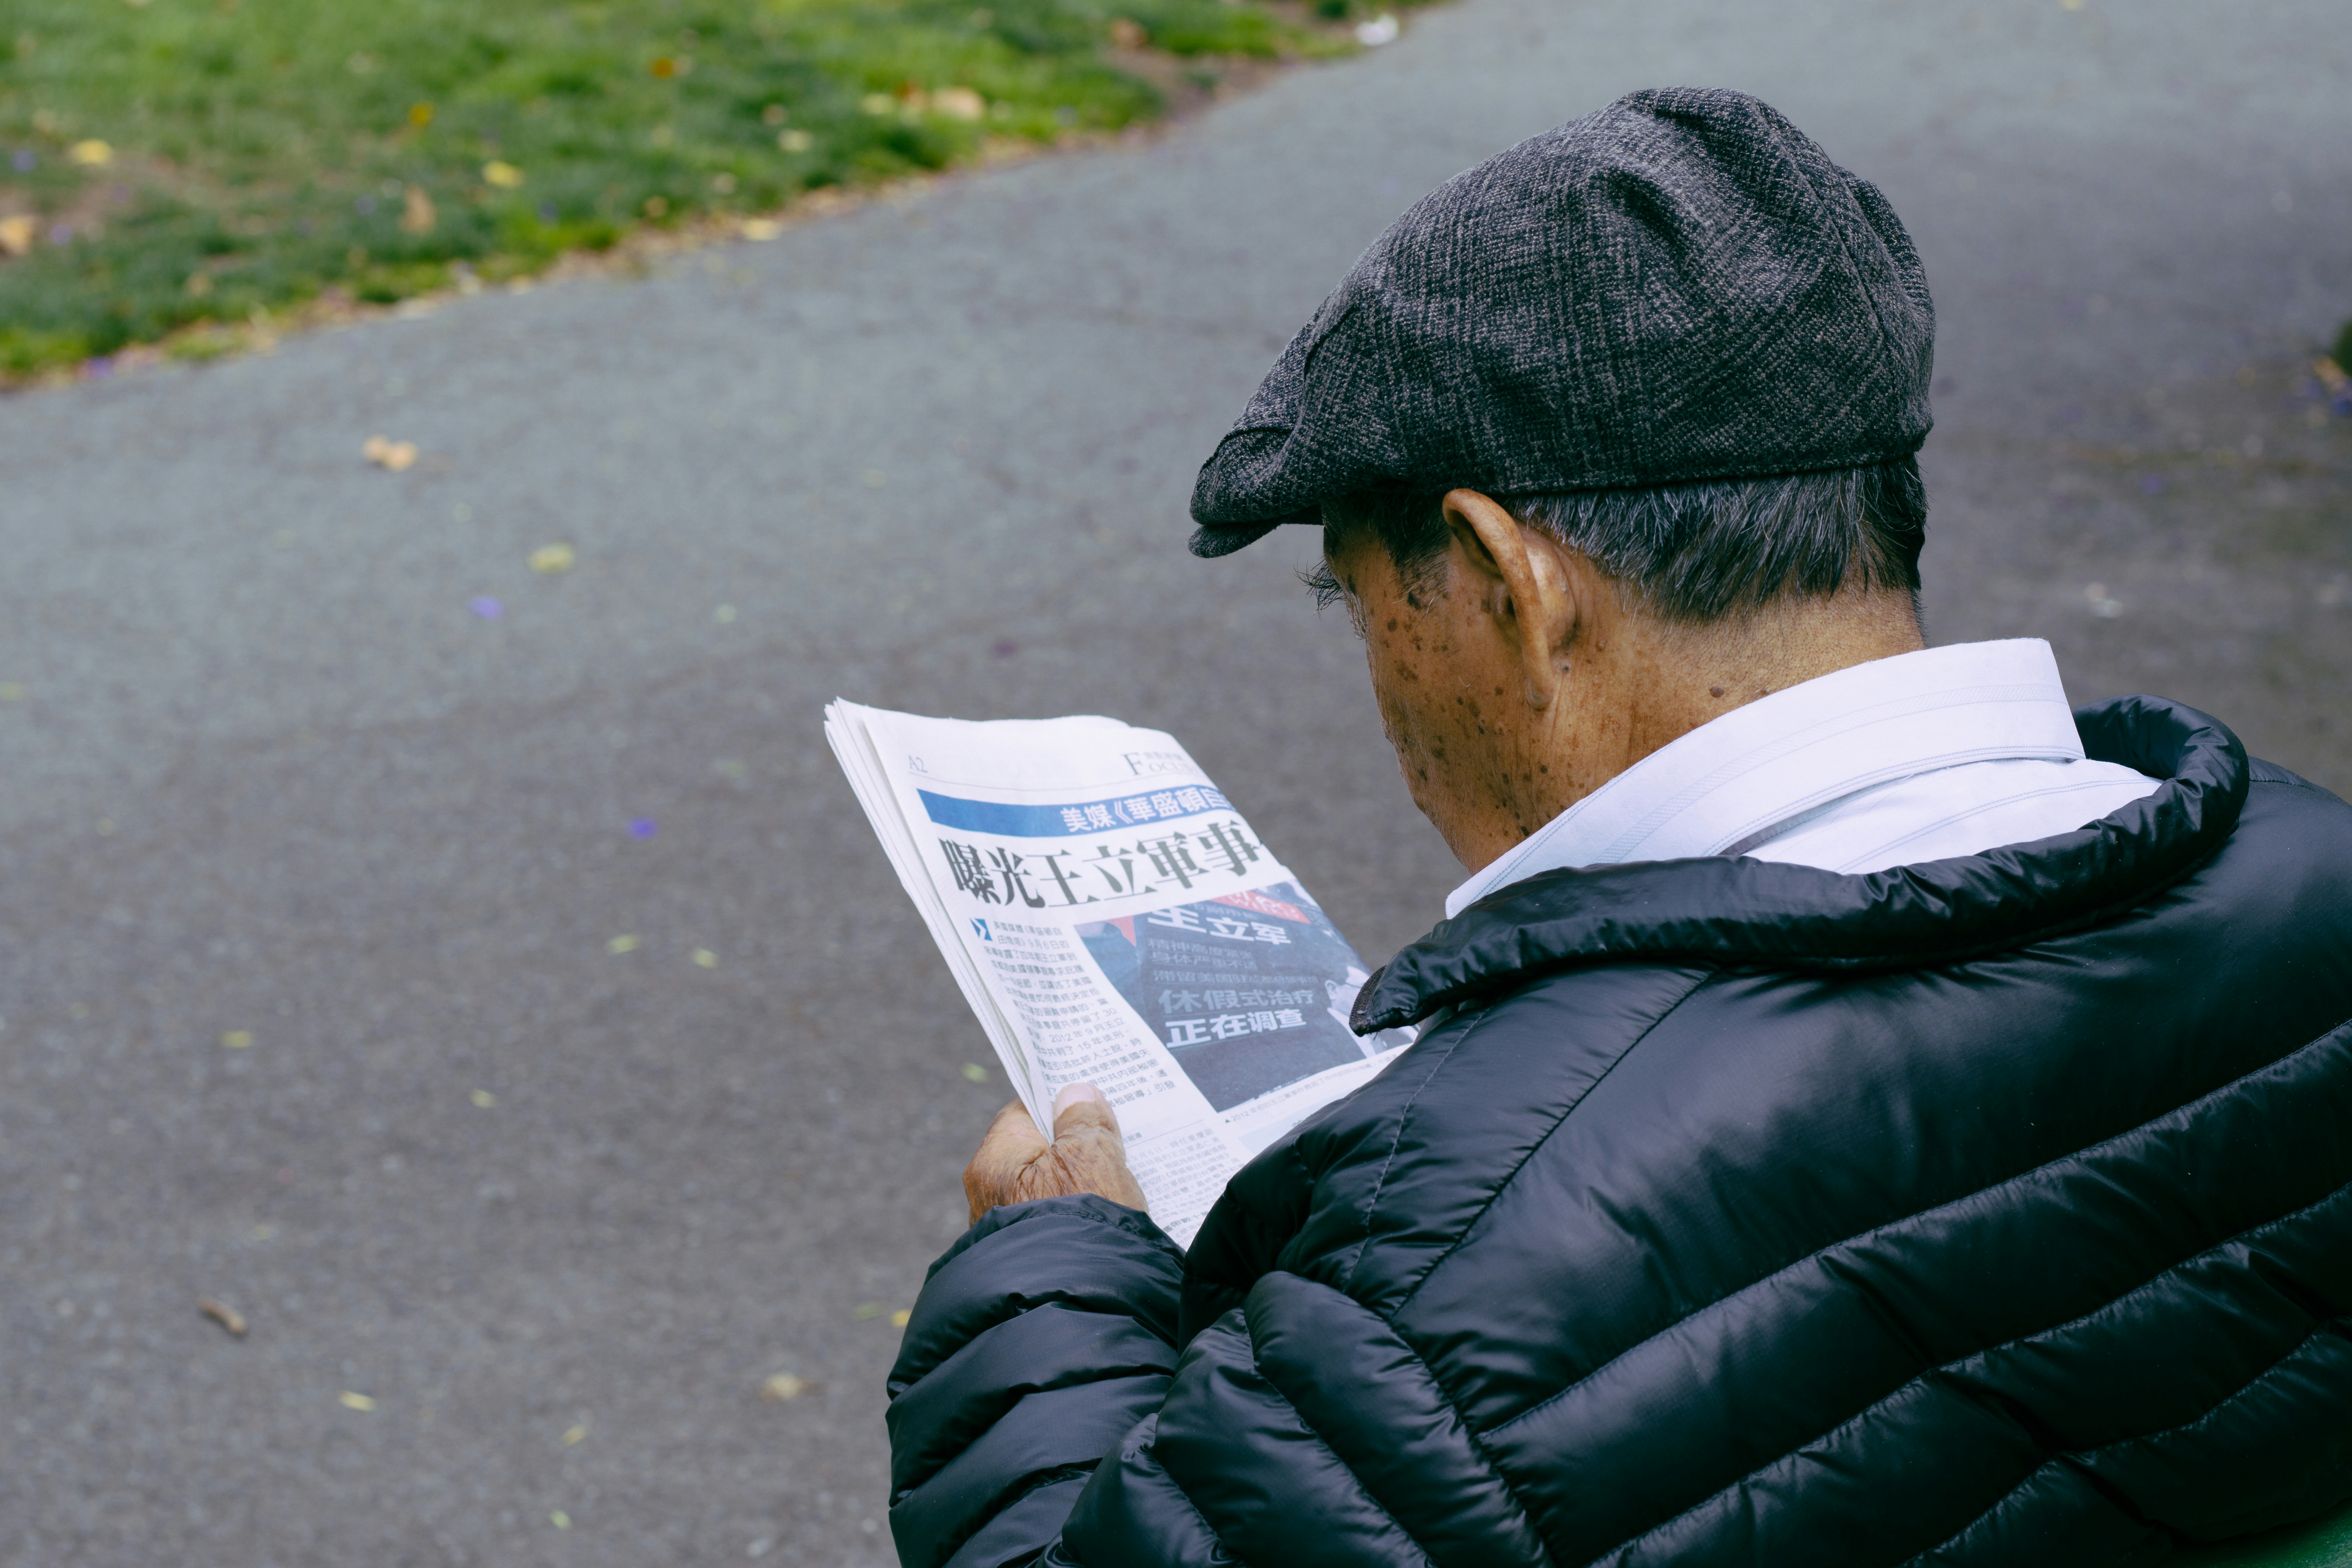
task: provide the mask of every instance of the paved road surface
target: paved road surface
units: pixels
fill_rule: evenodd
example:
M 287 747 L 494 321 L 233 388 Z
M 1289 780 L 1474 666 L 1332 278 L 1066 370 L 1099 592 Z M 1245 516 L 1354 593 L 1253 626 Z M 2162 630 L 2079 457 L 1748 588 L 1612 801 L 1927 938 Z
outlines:
M 1501 146 L 1643 84 L 1725 83 L 1760 91 L 1888 192 L 1916 234 L 1942 307 L 1930 604 L 1936 637 L 2051 637 L 2078 696 L 2153 688 L 2215 709 L 2273 757 L 2352 786 L 2352 420 L 2306 425 L 2301 367 L 2352 309 L 2352 151 L 2341 114 L 2352 44 L 2336 5 L 1885 0 L 1781 5 L 1465 0 L 1368 59 L 1297 73 L 1151 142 L 1003 170 L 628 279 L 580 280 L 289 342 L 273 356 L 0 401 L 0 1561 L 39 1565 L 883 1563 L 881 1385 L 899 1308 L 961 1222 L 955 1173 L 1003 1090 L 959 1076 L 985 1049 L 817 739 L 826 697 L 972 716 L 1106 710 L 1181 733 L 1370 952 L 1417 935 L 1455 873 L 1393 775 L 1347 632 L 1289 580 L 1307 539 L 1202 565 L 1181 552 L 1189 477 L 1278 348 L 1372 234 L 1424 188 Z M 358 461 L 369 434 L 417 440 L 425 457 L 397 477 Z M 574 572 L 534 577 L 526 554 L 554 539 L 577 545 Z M 196 1313 L 209 1294 L 251 1321 L 238 1342 Z M 775 1373 L 806 1380 L 795 1400 L 759 1397 Z

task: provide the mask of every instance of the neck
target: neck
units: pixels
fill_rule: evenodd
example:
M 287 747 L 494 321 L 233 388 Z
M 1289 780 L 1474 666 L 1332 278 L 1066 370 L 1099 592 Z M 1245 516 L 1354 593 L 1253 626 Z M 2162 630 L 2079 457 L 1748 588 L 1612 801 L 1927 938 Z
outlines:
M 1626 658 L 1596 697 L 1621 716 L 1625 744 L 1611 752 L 1611 777 L 1710 720 L 1781 689 L 1853 666 L 1925 647 L 1911 595 L 1901 592 L 1848 590 L 1825 597 L 1777 604 L 1733 620 L 1694 626 L 1629 616 L 1623 630 Z
M 1731 620 L 1692 626 L 1660 621 L 1632 608 L 1597 620 L 1575 654 L 1576 671 L 1549 708 L 1528 714 L 1528 730 L 1497 759 L 1508 767 L 1467 835 L 1447 835 L 1465 866 L 1482 868 L 1643 758 L 1718 716 L 1779 690 L 1859 664 L 1918 650 L 1925 646 L 1910 595 L 1886 591 L 1843 591 L 1832 595 L 1775 605 Z

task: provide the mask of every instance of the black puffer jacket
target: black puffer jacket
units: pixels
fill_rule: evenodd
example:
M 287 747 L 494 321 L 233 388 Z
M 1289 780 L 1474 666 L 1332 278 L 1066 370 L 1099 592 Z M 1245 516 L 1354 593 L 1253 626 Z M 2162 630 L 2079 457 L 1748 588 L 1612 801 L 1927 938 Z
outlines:
M 2088 751 L 2170 783 L 2084 831 L 1982 855 L 1855 878 L 1736 858 L 1554 873 L 1507 888 L 1404 952 L 1365 990 L 1360 1027 L 1453 1012 L 1373 1083 L 1304 1124 L 1239 1173 L 1185 1257 L 1140 1216 L 1097 1198 L 1050 1200 L 992 1212 L 934 1267 L 892 1374 L 893 1526 L 906 1564 L 1969 1564 L 2089 1567 L 2320 1513 L 2352 1491 L 2352 807 L 2245 752 L 2221 725 L 2179 705 L 2132 698 L 2077 713 Z

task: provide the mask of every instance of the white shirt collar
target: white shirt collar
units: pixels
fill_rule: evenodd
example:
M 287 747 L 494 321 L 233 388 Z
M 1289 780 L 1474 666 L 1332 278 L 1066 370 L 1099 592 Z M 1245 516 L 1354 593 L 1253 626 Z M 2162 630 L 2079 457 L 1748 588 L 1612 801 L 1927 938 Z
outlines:
M 1981 761 L 2031 759 L 2073 763 L 2084 756 L 2052 650 L 2042 639 L 2014 639 L 1937 647 L 1852 666 L 1758 700 L 1709 721 L 1654 752 L 1571 807 L 1457 888 L 1446 902 L 1448 919 L 1498 888 L 1556 868 L 1733 854 L 1769 838 L 1775 830 L 1847 795 L 1893 780 Z

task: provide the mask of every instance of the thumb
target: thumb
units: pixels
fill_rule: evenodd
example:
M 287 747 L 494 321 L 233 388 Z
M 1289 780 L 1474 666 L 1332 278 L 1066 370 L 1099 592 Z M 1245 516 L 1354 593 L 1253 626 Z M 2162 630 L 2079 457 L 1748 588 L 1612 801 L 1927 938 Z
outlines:
M 1056 1190 L 1066 1193 L 1094 1193 L 1138 1211 L 1148 1211 L 1148 1200 L 1127 1163 L 1124 1141 L 1112 1106 L 1097 1088 L 1086 1082 L 1066 1086 L 1055 1098 L 1055 1141 L 1045 1156 L 1055 1173 Z
M 1078 1082 L 1065 1086 L 1055 1098 L 1054 1110 L 1054 1137 L 1056 1142 L 1089 1131 L 1107 1133 L 1115 1142 L 1122 1141 L 1118 1120 L 1107 1098 L 1091 1083 Z

